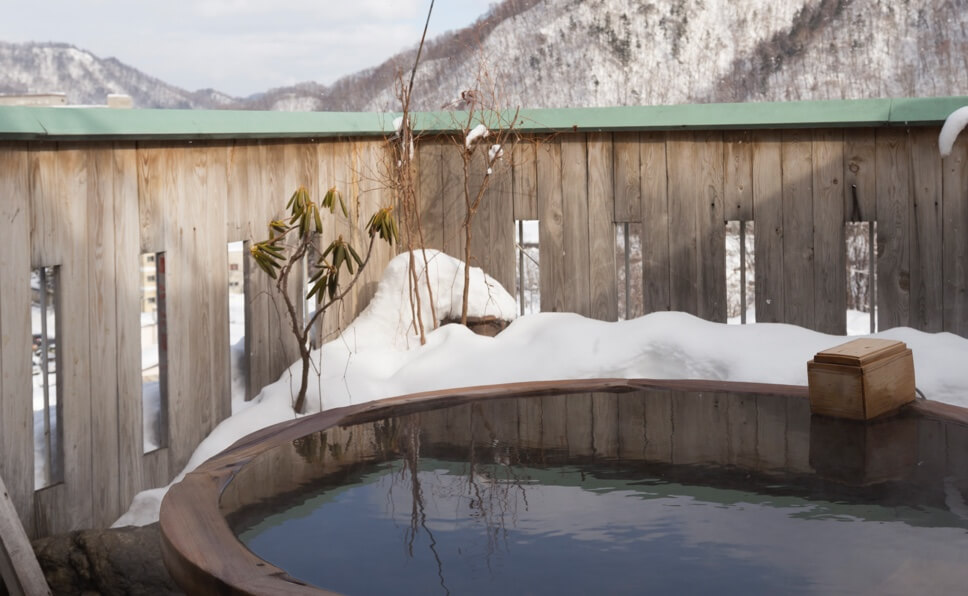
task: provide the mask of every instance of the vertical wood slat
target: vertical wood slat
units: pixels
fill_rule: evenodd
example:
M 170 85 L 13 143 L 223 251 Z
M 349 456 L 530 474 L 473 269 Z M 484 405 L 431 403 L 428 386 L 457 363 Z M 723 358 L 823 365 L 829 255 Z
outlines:
M 813 219 L 813 160 L 809 131 L 784 131 L 782 138 L 781 160 L 782 182 L 782 225 L 784 232 L 782 253 L 784 314 L 782 322 L 813 328 L 814 324 L 814 274 Z
M 320 204 L 331 188 L 335 188 L 338 192 L 343 193 L 336 183 L 335 158 L 337 143 L 332 141 L 324 141 L 317 144 L 316 157 L 316 173 L 315 177 L 317 186 L 313 192 L 314 199 Z M 311 344 L 318 346 L 335 338 L 338 334 L 341 326 L 339 309 L 338 305 L 328 310 L 316 323 L 310 337 Z M 341 221 L 345 219 L 338 207 L 335 213 L 323 212 L 322 217 L 323 229 L 319 249 L 324 251 L 326 246 L 340 235 L 346 235 L 337 231 Z M 311 257 L 306 262 L 311 265 L 315 262 L 315 258 Z
M 779 133 L 770 131 L 755 132 L 752 137 L 754 218 L 755 226 L 754 249 L 756 256 L 756 292 L 755 301 L 757 322 L 784 322 L 783 283 L 783 248 L 784 240 L 782 190 L 781 180 L 778 174 L 781 170 L 781 149 Z
M 588 211 L 587 215 L 589 262 L 589 316 L 600 320 L 615 321 L 618 317 L 618 307 L 615 225 L 613 221 L 615 214 L 613 176 L 614 156 L 611 136 L 603 133 L 588 134 L 587 143 L 587 197 Z M 636 190 L 639 184 L 637 178 L 635 182 Z
M 162 191 L 165 200 L 169 202 L 165 244 L 165 268 L 166 314 L 168 343 L 167 364 L 168 457 L 170 469 L 179 470 L 186 464 L 191 454 L 192 446 L 203 438 L 202 430 L 208 421 L 203 417 L 209 408 L 194 396 L 195 392 L 206 380 L 196 362 L 208 363 L 209 329 L 198 329 L 198 336 L 193 331 L 200 325 L 199 308 L 207 305 L 207 296 L 199 290 L 197 296 L 194 282 L 203 278 L 206 272 L 199 261 L 207 261 L 196 241 L 197 232 L 189 222 L 188 198 L 204 191 L 196 179 L 195 147 L 173 149 L 169 153 L 169 166 L 176 175 Z M 192 345 L 192 350 L 176 349 L 182 345 Z
M 0 145 L 0 198 L 0 227 L 4 240 L 4 249 L 0 253 L 0 342 L 0 472 L 27 534 L 35 536 L 33 490 L 34 473 L 33 412 L 31 401 L 23 397 L 31 394 L 31 355 L 29 349 L 31 338 L 30 309 L 31 215 L 29 167 L 29 152 L 25 145 Z
M 588 214 L 588 172 L 587 151 L 585 135 L 569 135 L 561 138 L 561 175 L 560 179 L 562 202 L 562 248 L 564 269 L 563 275 L 566 310 L 588 316 L 590 307 Z
M 857 205 L 861 221 L 876 222 L 876 184 L 875 133 L 873 129 L 848 129 L 844 134 L 845 189 L 844 214 L 845 221 L 850 221 L 854 210 L 854 191 L 852 187 L 856 187 Z
M 391 204 L 381 173 L 386 167 L 379 147 L 381 141 L 366 140 L 355 143 L 358 157 L 356 173 L 359 179 L 359 197 L 353 223 L 353 233 L 357 239 L 353 243 L 361 248 L 366 245 L 367 239 L 362 227 L 376 211 Z M 392 249 L 383 242 L 379 241 L 374 244 L 374 250 L 371 260 L 354 289 L 356 305 L 361 306 L 367 304 L 375 293 L 377 284 L 386 265 L 392 256 Z
M 115 338 L 118 334 L 116 314 L 117 306 L 114 288 L 119 285 L 115 265 L 118 248 L 114 215 L 116 201 L 122 200 L 115 191 L 114 149 L 109 145 L 86 150 L 88 183 L 87 190 L 87 224 L 89 235 L 89 249 L 86 276 L 88 292 L 90 324 L 87 347 L 90 355 L 88 376 L 90 380 L 90 425 L 92 485 L 98 489 L 92 493 L 93 521 L 96 526 L 107 525 L 120 514 L 119 444 L 117 435 L 119 423 L 117 376 L 118 356 Z
M 910 311 L 909 325 L 924 331 L 937 332 L 944 330 L 943 309 L 943 268 L 937 265 L 943 261 L 943 240 L 942 165 L 937 153 L 937 132 L 933 129 L 913 129 L 910 134 L 912 187 L 914 204 L 911 213 L 913 217 L 909 230 L 911 256 Z
M 537 147 L 536 181 L 539 210 L 539 240 L 540 292 L 541 312 L 566 312 L 568 308 L 565 302 L 565 272 L 563 234 L 563 208 L 560 178 L 561 174 L 561 147 L 556 139 L 544 139 Z
M 443 224 L 442 228 L 444 252 L 455 258 L 464 259 L 464 235 L 463 224 L 466 211 L 464 193 L 464 171 L 460 153 L 462 147 L 456 139 L 446 137 L 442 139 L 443 145 L 441 159 L 441 198 L 443 202 Z
M 214 225 L 209 236 L 203 239 L 208 242 L 210 272 L 209 283 L 213 293 L 208 314 L 208 319 L 212 328 L 212 365 L 209 371 L 210 381 L 210 402 L 213 427 L 231 415 L 231 359 L 230 326 L 228 305 L 229 299 L 228 227 Z M 206 195 L 210 200 L 206 209 L 207 221 L 216 222 L 228 220 L 227 201 L 215 198 L 228 196 L 228 167 L 229 145 L 219 142 L 200 147 L 207 154 Z
M 57 350 L 59 355 L 57 366 L 58 401 L 61 416 L 64 482 L 35 493 L 36 532 L 39 536 L 64 532 L 93 525 L 91 442 L 91 411 L 89 333 L 89 303 L 87 273 L 89 237 L 87 226 L 88 171 L 84 150 L 76 145 L 47 146 L 33 153 L 31 188 L 33 230 L 40 233 L 33 236 L 34 266 L 59 265 Z
M 669 218 L 668 222 L 670 277 L 670 309 L 699 316 L 699 255 L 697 217 L 699 200 L 702 195 L 701 184 L 696 175 L 695 166 L 700 160 L 694 132 L 670 134 L 667 141 L 669 192 Z
M 469 259 L 465 256 L 466 252 L 462 252 L 459 258 L 465 261 L 469 261 L 470 266 L 479 267 L 487 273 L 490 269 L 490 252 L 487 240 L 491 237 L 490 212 L 493 206 L 484 192 L 475 212 L 471 214 L 470 220 L 471 238 L 471 247 Z M 480 146 L 470 157 L 468 183 L 469 201 L 472 207 L 483 188 L 485 180 L 487 154 Z M 466 249 L 466 237 L 462 229 L 461 235 Z
M 141 362 L 140 293 L 137 288 L 140 283 L 140 256 L 137 162 L 137 150 L 133 144 L 114 144 L 113 158 L 114 178 L 114 199 L 113 221 L 116 245 L 114 266 L 117 282 L 115 286 L 117 375 L 116 384 L 118 406 L 119 494 L 119 504 L 122 510 L 128 506 L 136 493 L 147 487 L 142 471 L 143 431 L 141 384 Z
M 846 333 L 846 270 L 844 208 L 845 199 L 844 174 L 844 135 L 841 130 L 816 131 L 813 138 L 813 242 L 815 259 L 814 280 L 814 329 L 821 332 L 842 335 Z
M 416 146 L 417 176 L 417 197 L 418 211 L 424 239 L 425 247 L 444 251 L 443 236 L 443 204 L 442 181 L 442 157 L 444 147 L 440 141 L 436 139 L 423 140 Z
M 965 255 L 968 255 L 968 142 L 961 138 L 954 146 L 951 154 L 943 160 L 942 182 L 943 186 L 943 246 L 942 250 L 943 290 L 943 321 L 945 330 L 968 338 L 968 269 L 965 265 Z
M 666 133 L 641 133 L 640 138 L 640 193 L 642 217 L 642 233 L 641 237 L 643 289 L 643 313 L 666 311 L 672 309 L 670 296 L 671 278 L 670 250 L 668 170 Z
M 722 132 L 703 132 L 696 135 L 699 172 L 696 202 L 698 278 L 697 315 L 707 320 L 725 323 L 727 318 L 726 296 L 725 245 L 725 228 L 723 194 L 724 181 Z
M 491 180 L 484 200 L 487 204 L 489 237 L 485 239 L 478 239 L 481 243 L 489 247 L 489 268 L 484 271 L 490 275 L 504 287 L 510 294 L 514 295 L 515 279 L 515 233 L 513 185 L 511 155 L 496 160 L 492 168 Z
M 724 187 L 723 192 L 724 216 L 725 220 L 748 221 L 753 220 L 752 151 L 751 136 L 750 131 L 728 131 L 723 134 Z
M 877 310 L 878 330 L 884 330 L 898 326 L 908 326 L 910 319 L 910 254 L 909 237 L 912 206 L 910 188 L 911 179 L 908 134 L 904 129 L 885 128 L 877 131 L 876 139 L 877 197 L 877 284 L 876 289 L 878 300 Z
M 536 220 L 539 216 L 539 211 L 536 187 L 536 142 L 532 139 L 523 139 L 513 145 L 512 158 L 513 179 L 512 184 L 514 197 L 513 202 L 514 220 Z
M 270 360 L 271 331 L 269 327 L 271 300 L 269 293 L 271 280 L 246 254 L 243 259 L 245 306 L 245 345 L 247 365 L 246 400 L 251 399 L 266 385 L 275 380 Z M 248 241 L 260 241 L 268 236 L 266 227 L 270 217 L 274 215 L 275 206 L 279 199 L 274 199 L 267 182 L 267 173 L 261 164 L 265 164 L 271 146 L 263 142 L 256 141 L 237 148 L 236 160 L 232 162 L 229 178 L 230 188 L 238 188 L 244 197 L 244 207 L 249 218 Z
M 642 221 L 642 194 L 640 153 L 643 144 L 640 140 L 639 133 L 614 133 L 613 138 L 614 169 L 613 180 L 614 211 L 613 218 L 614 223 L 636 223 Z

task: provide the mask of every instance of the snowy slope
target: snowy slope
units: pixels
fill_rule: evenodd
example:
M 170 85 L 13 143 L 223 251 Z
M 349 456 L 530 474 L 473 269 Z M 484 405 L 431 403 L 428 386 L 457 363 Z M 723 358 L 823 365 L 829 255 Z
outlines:
M 968 34 L 961 18 L 968 4 L 965 0 L 856 1 L 846 0 L 735 0 L 727 3 L 696 0 L 645 2 L 630 0 L 543 0 L 527 11 L 501 22 L 479 44 L 479 51 L 465 52 L 459 60 L 447 57 L 425 62 L 415 97 L 421 109 L 439 109 L 472 85 L 482 58 L 502 88 L 497 91 L 507 105 L 529 107 L 638 105 L 760 100 L 782 100 L 953 95 L 968 93 Z M 387 86 L 359 108 L 366 110 L 383 110 L 395 106 Z M 408 54 L 394 58 L 403 66 L 413 59 Z
M 113 58 L 102 59 L 87 51 L 63 43 L 27 43 L 17 44 L 0 42 L 0 93 L 12 93 L 16 94 L 62 92 L 67 93 L 69 104 L 104 105 L 108 94 L 126 94 L 131 96 L 136 108 L 215 108 L 233 103 L 235 99 L 212 90 L 189 92 L 149 76 Z

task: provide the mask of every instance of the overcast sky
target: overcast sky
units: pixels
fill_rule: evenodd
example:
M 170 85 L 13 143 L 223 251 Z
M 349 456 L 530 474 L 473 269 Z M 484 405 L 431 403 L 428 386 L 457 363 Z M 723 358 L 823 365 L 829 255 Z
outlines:
M 210 87 L 239 97 L 276 87 L 311 80 L 327 84 L 346 74 L 376 65 L 400 50 L 417 44 L 430 0 L 129 0 L 3 0 L 0 18 L 0 41 L 52 41 L 70 43 L 103 58 L 114 57 L 168 83 L 191 90 Z M 469 25 L 496 0 L 436 0 L 429 36 Z

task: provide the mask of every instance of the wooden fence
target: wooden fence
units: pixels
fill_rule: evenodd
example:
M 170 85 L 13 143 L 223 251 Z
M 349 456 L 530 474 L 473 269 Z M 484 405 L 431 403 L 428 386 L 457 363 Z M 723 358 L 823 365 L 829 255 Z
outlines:
M 382 137 L 317 139 L 235 139 L 0 141 L 0 231 L 5 239 L 0 258 L 0 470 L 30 536 L 107 525 L 126 509 L 136 491 L 165 484 L 182 468 L 201 439 L 230 412 L 226 243 L 263 239 L 267 218 L 280 212 L 293 189 L 302 183 L 320 196 L 333 184 L 343 189 L 354 207 L 351 223 L 327 223 L 327 233 L 353 234 L 359 219 L 392 199 L 380 182 L 386 156 Z M 759 321 L 788 322 L 831 333 L 844 333 L 846 309 L 844 223 L 856 215 L 851 188 L 855 186 L 860 217 L 877 222 L 878 318 L 881 329 L 901 325 L 968 335 L 968 142 L 959 141 L 952 156 L 942 161 L 936 150 L 937 125 L 918 127 L 589 132 L 580 130 L 529 136 L 507 151 L 473 224 L 472 264 L 481 266 L 513 292 L 515 273 L 514 220 L 539 219 L 541 306 L 544 311 L 571 311 L 609 321 L 617 318 L 616 223 L 641 225 L 643 293 L 638 311 L 682 310 L 716 322 L 726 320 L 725 220 L 753 220 L 756 228 L 756 313 Z M 64 482 L 34 491 L 30 349 L 30 268 L 60 265 L 58 371 L 63 411 Z M 140 343 L 139 254 L 165 252 L 168 338 L 168 447 L 143 455 Z M 462 258 L 463 171 L 452 136 L 425 136 L 417 148 L 419 195 L 427 244 Z M 275 379 L 297 357 L 261 271 L 250 270 L 246 259 L 246 343 L 250 394 Z M 343 323 L 365 306 L 391 253 L 384 248 L 343 312 Z M 480 164 L 471 164 L 472 183 L 486 175 Z M 331 316 L 324 331 L 333 332 L 341 322 Z

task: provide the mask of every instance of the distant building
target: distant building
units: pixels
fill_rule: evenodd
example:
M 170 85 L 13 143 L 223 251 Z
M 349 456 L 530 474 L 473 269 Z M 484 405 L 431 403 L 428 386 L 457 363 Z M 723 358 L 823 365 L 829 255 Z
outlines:
M 0 105 L 5 106 L 23 106 L 40 107 L 63 106 L 68 105 L 66 93 L 38 93 L 36 94 L 0 94 Z
M 54 107 L 73 105 L 68 102 L 67 93 L 59 92 L 49 93 L 5 94 L 0 94 L 0 106 Z M 107 94 L 105 105 L 92 107 L 106 107 L 122 109 L 129 109 L 133 107 L 133 99 L 128 94 Z

